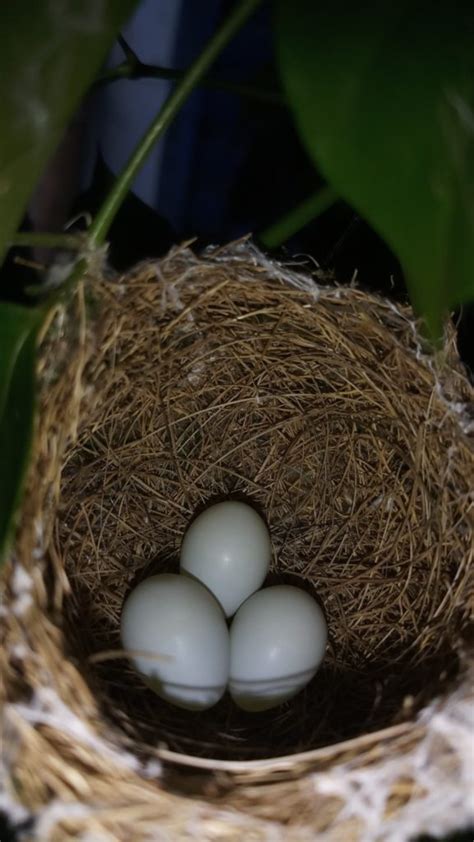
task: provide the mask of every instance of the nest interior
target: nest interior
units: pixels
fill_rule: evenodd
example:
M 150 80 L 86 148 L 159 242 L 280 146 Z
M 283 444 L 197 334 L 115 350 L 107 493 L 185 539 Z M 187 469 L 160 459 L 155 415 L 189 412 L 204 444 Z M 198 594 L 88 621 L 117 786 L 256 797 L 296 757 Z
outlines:
M 145 752 L 164 746 L 174 751 L 204 757 L 244 760 L 290 754 L 331 744 L 390 725 L 408 717 L 455 679 L 457 656 L 467 622 L 467 589 L 472 550 L 472 522 L 467 502 L 472 482 L 472 451 L 448 400 L 470 392 L 450 342 L 441 375 L 422 353 L 409 311 L 357 290 L 321 286 L 273 271 L 248 256 L 199 258 L 184 249 L 159 264 L 144 265 L 123 281 L 103 281 L 95 287 L 87 379 L 89 390 L 76 441 L 66 452 L 54 528 L 54 556 L 67 575 L 71 591 L 63 609 L 68 655 L 78 664 L 115 733 Z M 270 528 L 274 551 L 270 582 L 289 581 L 316 593 L 327 614 L 330 644 L 324 665 L 304 692 L 281 707 L 256 715 L 239 711 L 227 695 L 211 711 L 193 713 L 174 708 L 151 692 L 123 657 L 117 656 L 121 607 L 131 587 L 145 575 L 178 569 L 180 541 L 192 516 L 209 502 L 231 496 L 251 501 L 264 516 Z

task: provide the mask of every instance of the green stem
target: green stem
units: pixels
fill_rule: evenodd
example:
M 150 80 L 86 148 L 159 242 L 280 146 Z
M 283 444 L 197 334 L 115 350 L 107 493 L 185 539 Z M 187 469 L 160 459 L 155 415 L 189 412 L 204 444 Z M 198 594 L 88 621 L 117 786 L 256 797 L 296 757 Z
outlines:
M 173 69 L 128 60 L 107 71 L 95 82 L 96 86 L 122 79 L 129 79 L 150 78 L 171 81 L 180 81 L 187 71 Z M 203 78 L 199 84 L 209 89 L 223 91 L 241 97 L 270 105 L 285 106 L 286 101 L 280 92 L 249 85 L 237 84 L 209 75 Z
M 304 201 L 275 223 L 264 230 L 258 237 L 259 241 L 267 248 L 272 249 L 281 245 L 315 218 L 321 214 L 337 201 L 338 197 L 332 187 L 326 186 Z
M 87 270 L 87 260 L 81 257 L 73 266 L 66 280 L 59 286 L 52 290 L 47 290 L 44 297 L 45 290 L 41 286 L 30 288 L 30 293 L 40 296 L 39 307 L 45 317 L 52 307 L 66 300 L 70 292 L 84 276 Z
M 260 4 L 261 0 L 240 0 L 229 16 L 215 33 L 201 53 L 184 74 L 152 123 L 125 166 L 95 218 L 89 231 L 89 235 L 92 245 L 99 245 L 104 242 L 111 224 L 137 173 L 154 145 L 174 119 L 185 102 L 225 46 Z
M 17 232 L 11 239 L 9 243 L 10 247 L 38 247 L 76 251 L 82 250 L 85 246 L 87 242 L 87 235 L 78 235 L 62 233 L 24 232 Z

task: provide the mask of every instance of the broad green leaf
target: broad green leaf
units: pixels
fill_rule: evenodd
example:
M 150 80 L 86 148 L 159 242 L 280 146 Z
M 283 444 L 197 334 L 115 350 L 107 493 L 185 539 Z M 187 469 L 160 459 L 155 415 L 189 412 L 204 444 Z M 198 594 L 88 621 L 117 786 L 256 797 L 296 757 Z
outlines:
M 0 60 L 0 264 L 3 259 L 7 243 L 19 225 L 31 193 L 44 167 L 59 141 L 84 92 L 93 80 L 107 51 L 124 21 L 135 5 L 137 0 L 0 0 L 0 31 L 2 38 Z
M 327 180 L 382 235 L 401 261 L 415 308 L 424 315 L 432 336 L 438 334 L 445 309 L 474 298 L 474 5 L 422 0 L 374 0 L 361 4 L 348 0 L 334 0 L 329 4 L 313 0 L 278 0 L 276 29 L 278 53 L 282 76 L 303 142 Z
M 35 389 L 36 343 L 37 331 L 40 324 L 40 311 L 6 303 L 0 303 L 0 564 L 4 556 L 14 523 L 14 515 L 19 502 L 30 452 L 34 420 Z

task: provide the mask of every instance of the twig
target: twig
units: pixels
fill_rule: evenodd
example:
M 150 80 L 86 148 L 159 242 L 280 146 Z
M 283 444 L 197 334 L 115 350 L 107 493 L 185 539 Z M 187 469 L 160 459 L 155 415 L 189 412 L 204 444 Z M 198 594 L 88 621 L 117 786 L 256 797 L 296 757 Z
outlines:
M 259 236 L 259 241 L 267 248 L 272 249 L 281 245 L 285 242 L 294 234 L 326 210 L 337 201 L 338 197 L 332 187 L 326 186 L 294 208 L 287 214 L 275 223 L 264 230 Z
M 94 83 L 95 87 L 122 79 L 134 80 L 141 78 L 148 78 L 169 81 L 181 81 L 186 74 L 187 70 L 167 68 L 159 65 L 149 64 L 141 61 L 121 35 L 118 40 L 127 59 L 118 65 L 105 71 Z M 286 107 L 286 99 L 280 92 L 252 85 L 238 84 L 210 75 L 205 75 L 198 84 L 209 89 L 223 91 L 243 98 L 250 99 L 269 105 L 281 107 Z
M 61 249 L 75 251 L 81 251 L 85 246 L 87 242 L 87 235 L 83 234 L 52 233 L 40 232 L 17 232 L 10 240 L 10 247 L 41 247 L 55 249 Z

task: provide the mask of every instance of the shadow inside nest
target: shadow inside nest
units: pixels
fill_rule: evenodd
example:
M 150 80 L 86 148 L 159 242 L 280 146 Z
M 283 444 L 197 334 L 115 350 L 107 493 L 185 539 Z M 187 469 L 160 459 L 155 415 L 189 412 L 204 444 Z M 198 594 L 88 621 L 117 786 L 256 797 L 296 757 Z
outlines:
M 458 659 L 443 651 L 415 666 L 408 653 L 392 665 L 383 657 L 368 660 L 364 669 L 351 668 L 337 660 L 337 647 L 330 638 L 325 662 L 309 685 L 293 699 L 276 708 L 258 713 L 240 711 L 227 692 L 217 705 L 206 711 L 189 711 L 172 706 L 149 689 L 127 659 L 120 655 L 121 641 L 116 621 L 95 623 L 92 612 L 88 621 L 97 632 L 88 636 L 85 649 L 83 637 L 78 638 L 74 619 L 69 625 L 69 639 L 77 644 L 75 659 L 94 694 L 105 722 L 115 730 L 119 739 L 134 745 L 134 751 L 145 759 L 152 757 L 163 748 L 183 754 L 222 760 L 254 760 L 294 754 L 327 746 L 400 723 L 412 716 L 432 699 L 434 687 L 437 693 L 454 681 L 458 670 Z M 305 590 L 321 604 L 315 584 L 296 573 L 272 570 L 264 585 L 290 584 Z M 130 589 L 152 574 L 177 572 L 177 559 L 169 555 L 153 559 L 133 577 Z M 83 613 L 87 604 L 87 594 L 79 590 L 75 593 Z
M 85 672 L 99 702 L 105 721 L 121 732 L 126 740 L 132 740 L 138 755 L 148 758 L 161 748 L 198 757 L 226 760 L 252 760 L 289 755 L 334 744 L 402 722 L 430 701 L 435 678 L 437 692 L 453 680 L 457 665 L 453 663 L 448 674 L 441 658 L 436 658 L 417 668 L 400 666 L 396 672 L 374 665 L 371 671 L 363 675 L 327 661 L 304 691 L 287 703 L 264 713 L 248 713 L 240 710 L 226 693 L 219 703 L 207 711 L 195 712 L 178 709 L 158 697 L 146 686 L 124 658 L 105 663 L 85 666 Z

